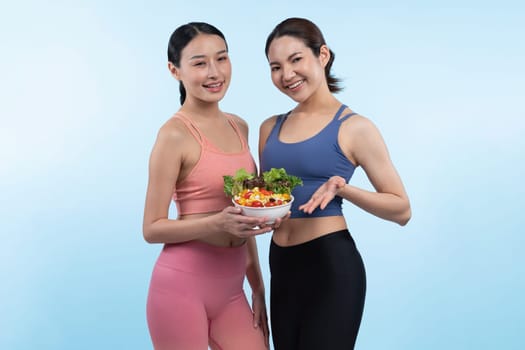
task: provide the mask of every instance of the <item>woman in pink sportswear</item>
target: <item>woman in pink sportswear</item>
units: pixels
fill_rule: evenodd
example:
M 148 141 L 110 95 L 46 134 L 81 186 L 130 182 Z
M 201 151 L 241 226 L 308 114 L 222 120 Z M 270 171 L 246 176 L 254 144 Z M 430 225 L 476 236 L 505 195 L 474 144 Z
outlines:
M 266 233 L 279 226 L 280 219 L 271 227 L 264 226 L 265 218 L 244 217 L 238 208 L 233 207 L 223 191 L 223 175 L 233 175 L 239 167 L 255 173 L 256 167 L 248 146 L 248 127 L 246 122 L 238 116 L 220 111 L 219 102 L 224 96 L 230 83 L 231 69 L 227 44 L 222 33 L 212 25 L 200 22 L 193 22 L 178 27 L 170 37 L 168 49 L 168 68 L 173 77 L 179 81 L 181 107 L 160 129 L 150 157 L 148 185 L 144 213 L 143 232 L 146 242 L 164 244 L 152 273 L 147 302 L 147 322 L 155 350 L 207 350 L 208 346 L 215 350 L 260 350 L 268 348 L 268 331 L 263 282 L 258 259 L 255 235 Z M 242 286 L 246 276 L 252 291 L 252 308 L 248 302 Z M 172 198 L 176 202 L 178 216 L 175 220 L 167 217 Z

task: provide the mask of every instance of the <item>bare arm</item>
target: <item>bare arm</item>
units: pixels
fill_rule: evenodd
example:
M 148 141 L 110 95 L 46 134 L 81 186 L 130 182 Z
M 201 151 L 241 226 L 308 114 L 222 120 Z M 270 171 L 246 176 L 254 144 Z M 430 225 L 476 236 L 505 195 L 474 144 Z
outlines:
M 248 281 L 253 292 L 256 293 L 262 292 L 264 295 L 264 284 L 260 267 L 257 248 L 255 237 L 251 237 L 247 239 L 248 255 L 246 274 Z
M 340 196 L 366 211 L 383 219 L 395 222 L 401 225 L 405 225 L 411 217 L 410 203 L 401 180 L 390 158 L 387 148 L 379 131 L 372 122 L 362 116 L 355 116 L 342 126 L 340 144 L 347 155 L 353 162 L 362 167 L 371 183 L 376 191 L 368 191 L 345 183 L 344 179 L 338 176 L 333 177 L 319 188 L 309 201 L 299 209 L 311 213 L 318 205 L 322 210 L 335 195 Z
M 392 162 L 385 143 L 379 131 L 371 121 L 363 117 L 356 116 L 355 125 L 349 124 L 346 129 L 351 129 L 348 133 L 352 140 L 352 154 L 357 164 L 362 167 L 376 192 L 367 191 L 350 185 L 346 185 L 338 191 L 339 195 L 361 208 L 381 218 L 395 222 L 401 225 L 405 225 L 409 221 L 411 214 L 409 199 L 402 183 L 401 179 Z
M 248 254 L 246 276 L 252 290 L 252 306 L 254 315 L 253 319 L 254 323 L 254 327 L 261 327 L 264 335 L 267 347 L 269 343 L 269 333 L 267 312 L 266 309 L 264 284 L 258 256 L 256 241 L 255 237 L 250 237 L 247 241 Z

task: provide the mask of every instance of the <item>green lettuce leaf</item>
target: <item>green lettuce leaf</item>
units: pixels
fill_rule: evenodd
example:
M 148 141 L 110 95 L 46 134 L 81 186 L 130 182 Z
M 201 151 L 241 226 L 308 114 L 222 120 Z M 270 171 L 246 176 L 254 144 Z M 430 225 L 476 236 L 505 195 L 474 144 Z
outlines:
M 224 184 L 224 191 L 227 196 L 232 197 L 237 194 L 243 191 L 243 184 L 245 180 L 249 180 L 255 178 L 257 175 L 249 173 L 243 168 L 237 170 L 233 176 L 227 175 L 223 176 Z
M 259 176 L 249 173 L 244 168 L 240 168 L 233 176 L 223 176 L 224 182 L 224 191 L 228 197 L 232 197 L 243 191 L 243 189 L 250 189 L 255 187 L 264 188 L 275 193 L 286 194 L 291 194 L 291 192 L 296 186 L 304 184 L 299 177 L 293 175 L 289 175 L 284 168 L 272 168 L 268 171 L 264 172 Z

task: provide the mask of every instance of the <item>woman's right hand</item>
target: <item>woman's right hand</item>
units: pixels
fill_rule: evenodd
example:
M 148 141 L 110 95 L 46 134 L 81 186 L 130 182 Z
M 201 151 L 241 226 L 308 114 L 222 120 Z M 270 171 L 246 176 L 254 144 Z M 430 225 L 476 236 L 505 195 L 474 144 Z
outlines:
M 321 210 L 325 209 L 329 202 L 333 200 L 338 193 L 338 191 L 346 185 L 346 181 L 342 177 L 338 176 L 333 176 L 318 188 L 311 197 L 307 203 L 300 205 L 298 209 L 310 215 L 318 206 Z
M 217 214 L 221 230 L 229 233 L 241 238 L 245 238 L 262 234 L 272 231 L 272 227 L 265 224 L 268 219 L 264 217 L 253 217 L 242 215 L 242 209 L 237 207 L 229 206 L 221 212 Z

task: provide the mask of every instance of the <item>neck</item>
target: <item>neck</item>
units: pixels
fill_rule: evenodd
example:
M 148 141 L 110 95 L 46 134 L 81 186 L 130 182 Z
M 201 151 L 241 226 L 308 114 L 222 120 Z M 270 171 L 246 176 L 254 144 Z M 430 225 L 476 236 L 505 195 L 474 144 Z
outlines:
M 210 103 L 201 101 L 186 101 L 183 105 L 179 110 L 180 112 L 185 114 L 193 118 L 208 118 L 206 119 L 214 118 L 218 118 L 222 116 L 222 113 L 217 102 Z
M 309 98 L 301 102 L 294 108 L 294 112 L 299 113 L 307 113 L 318 112 L 324 110 L 330 110 L 335 108 L 339 108 L 341 104 L 333 95 L 333 94 L 329 92 L 327 93 L 321 93 L 310 96 Z

